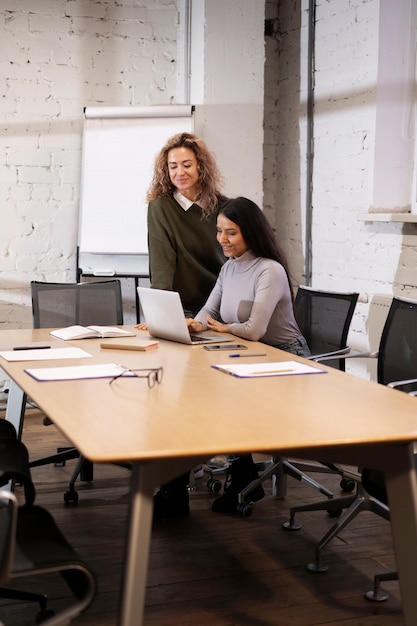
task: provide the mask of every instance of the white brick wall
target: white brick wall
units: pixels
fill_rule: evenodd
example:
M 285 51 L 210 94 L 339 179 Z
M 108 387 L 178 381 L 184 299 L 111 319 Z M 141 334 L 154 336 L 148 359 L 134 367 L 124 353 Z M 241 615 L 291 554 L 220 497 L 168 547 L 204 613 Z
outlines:
M 350 342 L 357 349 L 368 349 L 368 333 L 369 301 L 375 293 L 385 293 L 417 298 L 417 226 L 411 225 L 358 221 L 358 214 L 367 212 L 372 205 L 378 66 L 380 1 L 376 0 L 316 0 L 315 44 L 314 145 L 312 236 L 312 287 L 344 291 L 359 291 L 368 302 L 359 303 L 352 327 Z M 272 17 L 278 12 L 278 31 L 273 43 L 267 41 L 267 74 L 272 82 L 266 85 L 265 140 L 267 157 L 264 164 L 265 192 L 265 210 L 276 228 L 278 238 L 287 251 L 296 280 L 303 284 L 306 180 L 306 93 L 308 0 L 278 2 L 267 0 L 267 11 Z M 274 45 L 279 49 L 279 62 L 269 51 Z
M 130 0 L 82 0 L 2 0 L 0 7 L 0 199 L 3 222 L 0 232 L 0 328 L 27 326 L 31 324 L 29 285 L 31 280 L 67 281 L 75 279 L 82 123 L 84 107 L 103 104 L 111 106 L 168 104 L 174 100 L 177 83 L 177 53 L 178 0 L 150 0 L 140 6 Z

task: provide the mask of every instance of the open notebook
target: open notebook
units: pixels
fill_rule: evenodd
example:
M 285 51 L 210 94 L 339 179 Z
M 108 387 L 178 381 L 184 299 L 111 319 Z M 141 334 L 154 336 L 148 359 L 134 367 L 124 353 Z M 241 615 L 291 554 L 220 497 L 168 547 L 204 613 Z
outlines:
M 139 300 L 150 335 L 154 337 L 191 345 L 199 345 L 211 343 L 218 343 L 232 341 L 234 339 L 217 333 L 213 334 L 201 333 L 190 335 L 185 319 L 180 297 L 177 292 L 142 287 L 138 287 Z

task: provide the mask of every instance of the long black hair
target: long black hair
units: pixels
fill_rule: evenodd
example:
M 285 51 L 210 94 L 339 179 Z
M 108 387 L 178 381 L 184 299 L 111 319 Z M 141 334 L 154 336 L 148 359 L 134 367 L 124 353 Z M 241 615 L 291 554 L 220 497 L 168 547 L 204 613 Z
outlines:
M 255 256 L 274 260 L 282 265 L 286 273 L 292 297 L 293 293 L 287 261 L 275 238 L 274 233 L 263 211 L 259 208 L 257 204 L 245 197 L 236 197 L 228 200 L 220 206 L 218 213 L 223 215 L 228 219 L 238 225 L 240 229 L 244 240 L 248 247 Z

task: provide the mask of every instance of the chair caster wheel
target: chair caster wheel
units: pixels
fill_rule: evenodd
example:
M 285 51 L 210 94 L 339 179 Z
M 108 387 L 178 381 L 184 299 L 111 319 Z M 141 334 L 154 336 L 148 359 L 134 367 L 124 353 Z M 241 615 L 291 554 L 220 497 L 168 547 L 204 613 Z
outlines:
M 307 565 L 307 570 L 311 572 L 320 573 L 327 572 L 329 567 L 325 564 L 319 561 L 315 561 Z
M 247 503 L 243 503 L 245 504 L 238 504 L 237 509 L 237 513 L 238 517 L 249 517 L 252 513 L 252 505 Z
M 56 614 L 53 610 L 41 610 L 43 611 L 38 612 L 35 619 L 35 623 L 37 624 L 41 624 L 46 621 L 48 620 Z
M 351 493 L 355 488 L 355 481 L 349 479 L 343 478 L 340 482 L 340 486 L 343 491 L 347 493 Z
M 369 591 L 364 594 L 366 599 L 373 601 L 378 602 L 386 601 L 389 597 L 388 593 L 380 589 L 376 590 L 378 591 L 373 590 Z
M 302 525 L 294 520 L 291 520 L 282 524 L 283 529 L 289 531 L 293 531 L 298 530 L 302 528 Z
M 64 495 L 64 500 L 65 504 L 69 504 L 72 503 L 77 504 L 78 502 L 78 493 L 75 491 L 66 491 Z
M 208 490 L 214 493 L 218 493 L 221 491 L 222 485 L 221 481 L 217 479 L 209 479 L 207 483 L 207 486 Z

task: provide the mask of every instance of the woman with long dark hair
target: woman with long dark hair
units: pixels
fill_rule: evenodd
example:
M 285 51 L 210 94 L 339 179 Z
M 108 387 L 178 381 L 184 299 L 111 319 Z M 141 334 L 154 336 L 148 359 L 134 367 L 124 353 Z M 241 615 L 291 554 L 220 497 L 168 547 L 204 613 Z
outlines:
M 208 329 L 219 332 L 227 332 L 247 340 L 259 341 L 297 355 L 306 357 L 310 356 L 310 351 L 294 317 L 293 306 L 293 297 L 288 268 L 283 254 L 276 242 L 273 231 L 262 210 L 248 198 L 239 197 L 227 201 L 219 210 L 217 218 L 217 239 L 228 259 L 221 269 L 215 285 L 205 305 L 193 320 L 186 320 L 191 331 L 197 332 Z M 259 476 L 251 454 L 236 458 L 230 466 L 230 479 L 222 496 L 215 500 L 212 507 L 213 512 L 237 513 L 238 495 L 247 485 Z M 264 492 L 260 485 L 251 495 L 251 501 L 262 499 Z
M 272 228 L 262 210 L 253 202 L 247 198 L 239 197 L 227 201 L 219 210 L 217 218 L 217 239 L 228 259 L 221 269 L 215 285 L 206 303 L 193 320 L 187 322 L 191 330 L 196 332 L 208 329 L 220 332 L 228 332 L 245 339 L 257 341 L 303 356 L 309 356 L 310 352 L 295 320 L 293 309 L 293 297 L 288 267 L 284 255 L 276 242 Z

